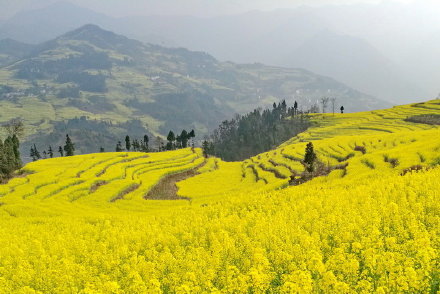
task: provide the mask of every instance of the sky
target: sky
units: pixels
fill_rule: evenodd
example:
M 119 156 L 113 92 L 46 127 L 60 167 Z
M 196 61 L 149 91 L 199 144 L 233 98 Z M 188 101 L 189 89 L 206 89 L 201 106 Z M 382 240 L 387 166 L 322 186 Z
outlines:
M 179 14 L 203 16 L 208 16 L 239 13 L 251 10 L 272 10 L 280 8 L 293 8 L 300 5 L 350 4 L 357 3 L 375 3 L 386 2 L 389 0 L 70 0 L 69 2 L 98 11 L 111 16 L 120 17 L 132 15 L 170 14 L 172 15 Z M 0 18 L 5 19 L 10 17 L 21 10 L 33 9 L 46 6 L 50 4 L 62 0 L 0 0 Z M 437 0 L 394 0 L 394 2 L 410 3 L 408 2 L 427 3 L 440 6 Z

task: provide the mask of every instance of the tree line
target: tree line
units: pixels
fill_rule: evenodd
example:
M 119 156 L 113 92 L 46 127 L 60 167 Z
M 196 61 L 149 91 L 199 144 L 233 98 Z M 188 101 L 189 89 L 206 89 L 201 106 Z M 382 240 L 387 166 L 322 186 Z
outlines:
M 38 150 L 35 144 L 31 147 L 30 152 L 30 156 L 34 162 L 35 161 L 41 159 L 53 158 L 54 156 L 54 152 L 53 147 L 49 145 L 47 152 L 45 149 L 41 154 Z M 68 134 L 66 134 L 66 141 L 64 146 L 59 146 L 58 148 L 58 152 L 60 155 L 60 157 L 69 156 L 73 156 L 75 151 L 75 145 L 72 141 Z
M 14 119 L 2 126 L 7 135 L 7 137 L 4 141 L 0 139 L 0 183 L 4 182 L 11 178 L 14 172 L 22 167 L 22 162 L 20 157 L 20 153 L 19 149 L 20 145 L 19 137 L 23 135 L 24 129 L 23 123 L 19 120 Z
M 195 130 L 188 131 L 182 130 L 181 134 L 176 136 L 173 131 L 169 131 L 166 145 L 160 136 L 156 137 L 156 144 L 157 148 L 151 148 L 149 144 L 150 140 L 148 135 L 144 135 L 142 139 L 133 139 L 128 135 L 125 136 L 125 145 L 120 141 L 117 142 L 115 149 L 116 152 L 132 151 L 135 152 L 158 152 L 186 148 L 190 146 L 194 147 Z M 39 151 L 34 143 L 30 150 L 30 156 L 34 162 L 41 159 L 53 158 L 55 155 L 55 151 L 50 144 L 47 150 Z M 75 151 L 75 145 L 68 134 L 66 134 L 65 146 L 58 146 L 58 152 L 60 157 L 69 156 L 73 156 Z M 106 152 L 102 145 L 99 149 L 100 152 Z
M 277 104 L 274 103 L 272 109 L 261 110 L 260 108 L 256 109 L 249 113 L 244 115 L 236 115 L 233 119 L 223 121 L 210 137 L 203 142 L 202 146 L 205 156 L 212 155 L 222 158 L 223 160 L 232 161 L 242 160 L 266 151 L 270 150 L 299 133 L 304 131 L 310 126 L 310 122 L 306 114 L 298 110 L 298 104 L 295 100 L 294 107 L 288 107 L 285 100 Z
M 22 164 L 20 157 L 19 147 L 20 145 L 18 137 L 14 134 L 13 136 L 8 136 L 3 142 L 0 138 L 0 183 L 8 179 L 12 176 L 13 172 L 21 168 Z
M 150 152 L 149 141 L 149 136 L 144 134 L 143 139 L 137 140 L 139 139 L 135 139 L 131 140 L 130 136 L 128 134 L 125 138 L 125 149 L 124 149 L 121 141 L 118 141 L 116 145 L 115 151 L 118 152 L 128 151 L 143 152 Z M 100 152 L 104 152 L 105 150 L 101 146 L 100 151 Z
M 178 136 L 171 129 L 169 132 L 166 139 L 166 142 L 159 136 L 156 137 L 156 148 L 149 146 L 149 136 L 144 134 L 143 140 L 133 139 L 128 135 L 125 138 L 125 150 L 122 142 L 120 141 L 117 142 L 115 150 L 117 152 L 129 151 L 144 152 L 157 152 L 173 150 L 179 149 L 186 148 L 190 146 L 194 147 L 195 130 L 192 130 L 189 132 L 184 129 Z M 101 152 L 104 152 L 104 150 L 101 146 Z

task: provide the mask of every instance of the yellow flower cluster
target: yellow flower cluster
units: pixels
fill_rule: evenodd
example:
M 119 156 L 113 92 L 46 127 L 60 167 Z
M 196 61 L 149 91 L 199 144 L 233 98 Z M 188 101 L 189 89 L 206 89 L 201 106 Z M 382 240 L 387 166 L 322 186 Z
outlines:
M 37 208 L 36 204 L 24 206 L 3 205 L 0 217 L 0 288 L 5 293 L 176 293 L 366 293 L 426 293 L 437 289 L 439 281 L 440 210 L 438 182 L 440 168 L 418 173 L 370 178 L 362 182 L 330 185 L 312 182 L 275 192 L 231 195 L 222 201 L 209 202 L 168 208 L 159 212 L 141 206 L 136 210 L 88 208 L 79 205 L 55 203 Z M 39 208 L 38 214 L 28 211 Z
M 31 173 L 0 186 L 0 293 L 438 293 L 440 285 L 440 166 L 439 127 L 407 123 L 402 119 L 419 112 L 436 113 L 437 102 L 431 102 L 362 114 L 326 115 L 313 118 L 320 124 L 276 149 L 241 162 L 226 162 L 213 158 L 205 160 L 198 149 L 149 154 L 133 153 L 105 153 L 39 161 L 24 167 Z M 319 159 L 328 166 L 344 165 L 344 169 L 336 169 L 326 176 L 316 178 L 301 185 L 288 187 L 290 174 L 303 172 L 301 161 L 307 140 L 312 140 Z M 200 167 L 198 175 L 177 183 L 179 195 L 192 199 L 168 201 L 143 199 L 146 193 L 166 175 Z M 409 171 L 417 165 L 422 167 L 421 171 Z M 370 122 L 375 130 L 366 130 Z

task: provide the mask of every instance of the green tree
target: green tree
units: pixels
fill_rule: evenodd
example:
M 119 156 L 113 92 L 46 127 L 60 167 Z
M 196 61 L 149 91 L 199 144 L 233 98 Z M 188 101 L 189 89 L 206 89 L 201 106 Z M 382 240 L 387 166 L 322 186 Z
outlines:
M 126 150 L 129 151 L 130 151 L 131 147 L 130 138 L 128 135 L 125 137 L 125 142 Z
M 53 154 L 53 150 L 51 146 L 49 146 L 48 150 L 48 154 L 50 158 L 53 158 L 54 152 Z
M 12 139 L 11 137 L 8 137 L 4 142 L 2 146 L 2 151 L 0 157 L 0 175 L 2 179 L 6 178 L 10 178 L 11 175 L 13 171 L 17 169 L 17 165 L 14 150 Z
M 63 146 L 59 146 L 58 151 L 59 152 L 61 157 L 65 156 L 64 155 L 64 151 L 62 147 Z
M 176 140 L 176 148 L 178 149 L 182 148 L 182 140 L 181 135 L 177 135 Z
M 68 134 L 66 136 L 66 142 L 64 148 L 64 149 L 66 156 L 72 156 L 74 155 L 75 147 L 73 143 Z
M 182 148 L 184 148 L 188 147 L 188 138 L 189 140 L 188 132 L 186 130 L 182 130 L 181 134 L 180 135 L 181 142 Z
M 167 137 L 167 142 L 168 140 L 166 147 L 167 150 L 173 150 L 175 147 L 175 142 L 176 138 L 174 132 L 170 130 Z
M 195 131 L 194 130 L 190 130 L 192 131 L 188 134 L 189 136 L 190 139 L 191 137 L 191 146 L 194 147 L 194 146 Z
M 14 154 L 15 158 L 16 166 L 17 169 L 21 168 L 22 164 L 20 155 L 19 146 L 20 148 L 20 143 L 17 135 L 15 134 L 14 134 L 11 139 L 13 147 Z
M 149 151 L 149 139 L 148 135 L 144 135 L 144 137 L 142 147 L 142 151 L 147 152 Z
M 100 153 L 101 153 L 105 152 L 104 147 L 101 146 L 100 149 Z
M 35 154 L 35 156 L 37 160 L 42 158 L 41 157 L 41 156 L 38 150 L 37 149 L 35 143 L 33 146 Z
M 6 156 L 4 150 L 4 145 L 2 140 L 0 138 L 0 184 L 6 177 L 6 167 L 7 163 Z
M 206 140 L 205 139 L 202 143 L 202 148 L 204 157 L 207 158 L 210 153 L 210 143 Z
M 34 148 L 34 146 L 31 146 L 30 152 L 30 156 L 34 162 L 35 161 L 37 160 Z
M 314 165 L 317 158 L 317 156 L 314 150 L 314 148 L 312 142 L 309 142 L 306 147 L 305 152 L 304 162 L 306 165 L 306 167 L 307 171 L 312 172 L 314 171 Z

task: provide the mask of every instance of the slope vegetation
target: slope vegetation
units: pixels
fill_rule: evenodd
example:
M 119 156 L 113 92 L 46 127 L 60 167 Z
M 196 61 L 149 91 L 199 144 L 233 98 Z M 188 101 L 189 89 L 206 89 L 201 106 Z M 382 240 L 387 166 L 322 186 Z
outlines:
M 425 114 L 440 114 L 439 100 L 378 111 L 344 115 L 316 115 L 313 119 L 316 125 L 278 148 L 242 162 L 223 162 L 215 158 L 203 159 L 196 148 L 155 154 L 119 153 L 96 154 L 35 162 L 24 167 L 30 173 L 1 186 L 0 227 L 0 287 L 6 292 L 27 293 L 44 292 L 113 293 L 438 293 L 440 283 L 440 208 L 438 182 L 440 157 L 439 126 L 405 121 L 407 117 Z M 344 169 L 334 169 L 329 175 L 315 178 L 302 184 L 288 187 L 291 176 L 301 174 L 304 168 L 302 162 L 306 141 L 312 141 L 321 161 L 328 166 L 343 165 Z M 200 174 L 177 183 L 178 195 L 189 200 L 147 200 L 143 197 L 157 183 L 167 175 L 195 169 Z

